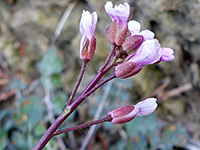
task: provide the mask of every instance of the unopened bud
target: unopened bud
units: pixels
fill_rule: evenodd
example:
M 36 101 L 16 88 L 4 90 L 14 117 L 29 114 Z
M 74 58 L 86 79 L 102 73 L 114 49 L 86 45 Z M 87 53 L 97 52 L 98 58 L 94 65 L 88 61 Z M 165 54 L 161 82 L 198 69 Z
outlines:
M 118 21 L 113 21 L 109 27 L 105 30 L 105 32 L 107 39 L 111 42 L 109 43 L 115 44 L 119 46 L 123 44 L 124 41 L 127 36 L 128 30 L 128 24 L 127 24 L 123 27 L 122 28 L 122 24 L 116 22 Z
M 128 105 L 117 108 L 109 112 L 108 115 L 110 115 L 112 119 L 111 122 L 114 124 L 120 124 L 128 122 L 135 118 L 137 116 L 146 116 L 154 112 L 157 107 L 156 99 L 154 98 L 149 98 L 143 101 L 142 101 L 135 105 Z
M 142 35 L 133 35 L 135 36 L 128 37 L 125 41 L 122 46 L 124 48 L 122 49 L 128 52 L 135 50 L 141 45 L 144 40 L 144 39 Z
M 125 62 L 116 66 L 115 73 L 116 76 L 122 79 L 127 78 L 134 75 L 138 73 L 142 68 L 138 67 L 140 68 L 137 67 L 135 63 L 131 61 L 126 61 L 128 62 Z
M 111 17 L 112 21 L 111 25 L 107 28 L 105 32 L 106 36 L 110 42 L 110 43 L 115 44 L 119 46 L 121 46 L 125 39 L 127 35 L 128 31 L 128 25 L 127 21 L 129 17 L 130 13 L 130 8 L 129 4 L 125 2 L 123 5 L 121 4 L 118 6 L 113 6 L 112 2 L 107 2 L 105 6 L 105 9 L 108 15 Z
M 88 38 L 83 39 L 85 38 L 81 39 L 84 41 L 81 41 L 80 52 L 80 58 L 85 61 L 90 61 L 93 57 L 96 47 L 96 39 L 93 35 L 91 39 L 90 42 Z
M 85 61 L 90 61 L 93 57 L 96 46 L 96 39 L 94 35 L 94 32 L 95 30 L 98 17 L 95 11 L 91 14 L 87 11 L 83 11 L 80 23 L 80 30 L 82 37 L 80 44 L 80 58 Z

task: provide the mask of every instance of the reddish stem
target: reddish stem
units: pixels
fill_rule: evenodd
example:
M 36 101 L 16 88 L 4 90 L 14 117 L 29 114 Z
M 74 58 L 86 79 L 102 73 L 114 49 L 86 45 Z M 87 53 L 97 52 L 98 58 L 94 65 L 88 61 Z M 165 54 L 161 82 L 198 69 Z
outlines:
M 73 99 L 75 95 L 82 80 L 86 67 L 86 66 L 88 62 L 89 61 L 83 61 L 83 62 L 80 74 L 79 73 L 79 77 L 74 88 L 74 90 L 73 90 L 68 102 L 67 105 L 70 105 L 73 100 Z
M 40 150 L 44 148 L 44 147 L 53 136 L 53 135 L 60 126 L 73 111 L 77 108 L 79 104 L 89 96 L 89 95 L 93 93 L 89 91 L 92 89 L 93 92 L 106 82 L 102 81 L 102 83 L 98 84 L 100 85 L 95 87 L 95 86 L 100 80 L 105 73 L 110 69 L 112 68 L 107 69 L 104 71 L 105 68 L 108 64 L 110 60 L 114 54 L 116 47 L 117 46 L 113 46 L 113 48 L 111 52 L 103 66 L 102 66 L 100 70 L 96 76 L 91 82 L 85 89 L 76 99 L 69 107 L 68 104 L 62 113 L 48 129 L 36 145 L 33 150 Z M 107 82 L 114 78 L 116 76 L 111 76 L 112 78 L 108 80 L 107 81 Z M 88 94 L 85 94 L 86 93 Z
M 57 131 L 52 135 L 54 136 L 64 133 L 69 132 L 74 130 L 78 130 L 84 128 L 97 124 L 99 124 L 105 122 L 110 122 L 112 119 L 113 118 L 109 115 L 101 119 L 86 123 L 73 127 L 65 129 L 58 131 Z
M 87 93 L 85 95 L 87 98 L 89 96 L 94 92 L 100 87 L 109 81 L 115 78 L 116 78 L 115 74 L 107 78 L 101 82 L 92 89 Z
M 104 70 L 107 66 L 110 60 L 114 54 L 116 50 L 117 46 L 114 44 L 111 51 L 104 64 L 100 69 L 100 72 Z

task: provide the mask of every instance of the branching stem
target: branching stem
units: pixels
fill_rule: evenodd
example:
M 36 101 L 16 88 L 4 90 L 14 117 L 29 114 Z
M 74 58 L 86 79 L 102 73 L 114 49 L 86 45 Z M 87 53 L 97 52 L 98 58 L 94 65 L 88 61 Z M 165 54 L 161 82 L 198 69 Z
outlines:
M 84 128 L 97 124 L 103 123 L 104 122 L 108 122 L 112 120 L 111 116 L 109 115 L 101 119 L 86 123 L 73 127 L 65 129 L 58 131 L 57 131 L 52 135 L 54 136 L 64 133 L 69 132 L 74 130 L 78 130 Z
M 107 78 L 103 81 L 97 85 L 97 84 L 105 74 L 106 73 L 114 66 L 115 66 L 114 64 L 110 64 L 110 65 L 111 66 L 107 67 L 115 52 L 118 46 L 114 45 L 109 55 L 104 64 L 100 69 L 100 70 L 93 80 L 90 83 L 80 95 L 73 101 L 73 99 L 75 95 L 83 76 L 83 74 L 85 70 L 86 64 L 83 64 L 82 70 L 80 73 L 79 79 L 78 80 L 73 91 L 69 101 L 64 110 L 51 126 L 48 129 L 36 145 L 33 150 L 40 150 L 44 148 L 44 147 L 53 136 L 56 132 L 56 131 L 61 125 L 68 117 L 80 104 L 82 102 L 95 91 L 104 84 L 109 81 L 115 78 L 117 76 L 113 75 Z

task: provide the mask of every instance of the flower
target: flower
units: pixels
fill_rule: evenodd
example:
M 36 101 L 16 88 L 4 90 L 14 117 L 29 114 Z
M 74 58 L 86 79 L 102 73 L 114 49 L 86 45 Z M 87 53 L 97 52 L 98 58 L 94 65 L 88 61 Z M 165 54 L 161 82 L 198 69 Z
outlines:
M 154 98 L 149 98 L 145 100 L 140 102 L 135 105 L 128 105 L 120 107 L 117 108 L 109 112 L 108 115 L 110 115 L 112 119 L 111 122 L 114 124 L 120 124 L 128 122 L 135 118 L 137 116 L 146 116 L 154 112 L 157 107 L 156 99 Z
M 140 28 L 141 28 L 140 24 L 136 21 L 133 20 L 128 23 L 128 28 L 131 34 L 131 36 L 127 38 L 124 42 L 122 46 L 125 51 L 127 52 L 135 50 L 137 51 L 135 52 L 130 53 L 123 63 L 116 66 L 115 71 L 115 75 L 118 77 L 123 79 L 134 75 L 141 71 L 143 66 L 160 62 L 161 61 L 172 61 L 174 58 L 174 53 L 172 49 L 168 48 L 162 48 L 157 39 L 154 39 L 155 34 L 149 30 L 144 30 L 140 32 Z
M 80 58 L 85 61 L 90 61 L 93 57 L 96 46 L 96 39 L 94 35 L 94 30 L 95 30 L 98 18 L 98 17 L 95 11 L 91 15 L 90 12 L 86 11 L 83 10 L 82 16 L 80 22 L 80 31 L 82 38 L 81 37 L 80 48 Z
M 154 40 L 148 40 L 143 42 L 139 48 L 137 49 L 135 53 L 129 54 L 129 55 L 123 63 L 116 66 L 115 71 L 115 75 L 118 77 L 123 79 L 134 75 L 141 71 L 142 67 L 149 64 L 153 64 L 159 61 L 162 55 L 161 47 L 157 39 L 152 39 Z
M 124 41 L 126 37 L 128 29 L 128 25 L 127 22 L 130 15 L 130 8 L 129 4 L 125 2 L 124 5 L 120 4 L 119 6 L 115 6 L 113 9 L 113 5 L 112 2 L 107 2 L 105 5 L 105 9 L 108 15 L 111 17 L 112 21 L 111 25 L 107 28 L 105 32 L 106 36 L 111 43 L 120 46 Z

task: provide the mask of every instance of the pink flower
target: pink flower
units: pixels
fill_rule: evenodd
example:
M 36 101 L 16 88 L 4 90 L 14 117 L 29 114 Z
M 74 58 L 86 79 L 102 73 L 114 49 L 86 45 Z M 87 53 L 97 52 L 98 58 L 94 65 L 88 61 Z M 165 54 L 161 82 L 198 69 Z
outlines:
M 107 2 L 105 5 L 105 9 L 108 15 L 111 17 L 112 21 L 111 25 L 106 29 L 105 33 L 109 41 L 113 44 L 115 44 L 119 46 L 122 44 L 126 37 L 128 29 L 128 25 L 127 23 L 130 13 L 130 7 L 128 3 L 124 3 L 124 5 L 120 4 L 119 6 L 115 6 L 113 9 L 113 5 L 112 2 Z
M 85 61 L 90 61 L 93 57 L 96 46 L 96 39 L 94 35 L 94 31 L 96 27 L 98 17 L 97 16 L 96 12 L 94 12 L 91 14 L 87 11 L 83 11 L 82 16 L 80 22 L 80 31 L 82 38 L 81 37 L 80 48 L 80 58 Z
M 156 99 L 154 98 L 149 98 L 145 100 L 140 102 L 135 105 L 128 105 L 120 107 L 117 108 L 109 112 L 108 115 L 110 115 L 112 119 L 111 122 L 114 124 L 120 124 L 128 122 L 135 118 L 137 116 L 146 116 L 154 112 L 157 107 Z
M 143 66 L 150 64 L 153 64 L 159 61 L 162 55 L 161 47 L 158 41 L 159 40 L 154 39 L 152 40 L 148 40 L 143 42 L 139 48 L 137 49 L 135 53 L 129 54 L 129 55 L 123 63 L 116 66 L 115 71 L 115 75 L 120 78 L 126 78 L 132 76 L 136 74 L 141 70 Z
M 122 64 L 117 65 L 115 69 L 115 75 L 118 77 L 123 79 L 126 78 L 130 77 L 136 74 L 142 70 L 142 66 L 143 67 L 146 65 L 153 64 L 157 63 L 161 61 L 172 61 L 174 58 L 174 53 L 172 49 L 168 48 L 161 48 L 161 45 L 160 45 L 158 40 L 156 39 L 149 39 L 145 41 L 144 41 L 136 51 L 130 54 L 129 55 Z

